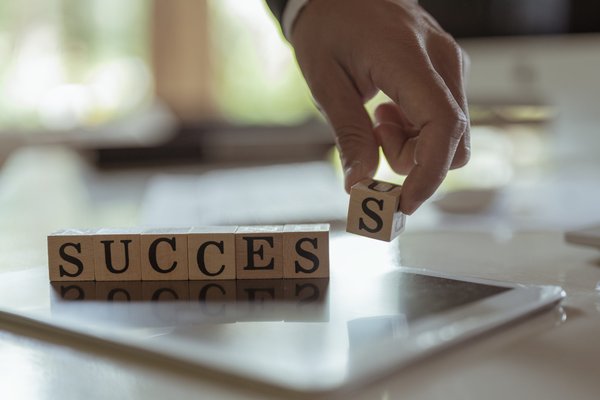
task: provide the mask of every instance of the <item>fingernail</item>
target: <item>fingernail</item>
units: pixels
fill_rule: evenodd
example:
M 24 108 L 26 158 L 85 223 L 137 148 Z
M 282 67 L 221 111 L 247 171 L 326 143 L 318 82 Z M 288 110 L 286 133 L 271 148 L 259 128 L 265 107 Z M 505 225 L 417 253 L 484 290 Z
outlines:
M 421 203 L 415 202 L 407 202 L 403 201 L 400 210 L 406 215 L 411 215 L 420 207 Z

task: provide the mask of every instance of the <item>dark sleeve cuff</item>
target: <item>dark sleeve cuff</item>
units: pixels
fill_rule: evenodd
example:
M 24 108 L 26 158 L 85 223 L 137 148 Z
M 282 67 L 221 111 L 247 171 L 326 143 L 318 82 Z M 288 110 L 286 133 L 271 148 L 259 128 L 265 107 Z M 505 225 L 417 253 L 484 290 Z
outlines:
M 288 0 L 266 0 L 268 6 L 273 14 L 279 22 L 281 25 L 282 21 L 283 13 L 288 2 Z

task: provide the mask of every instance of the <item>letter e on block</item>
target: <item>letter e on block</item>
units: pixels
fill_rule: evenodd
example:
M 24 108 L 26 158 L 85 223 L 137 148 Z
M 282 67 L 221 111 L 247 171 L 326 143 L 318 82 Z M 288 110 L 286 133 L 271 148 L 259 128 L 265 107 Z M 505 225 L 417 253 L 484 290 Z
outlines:
M 236 242 L 236 273 L 237 279 L 283 279 L 283 225 L 270 225 L 268 226 L 242 226 L 238 227 L 235 234 Z
M 304 224 L 302 225 L 284 225 L 284 231 L 283 260 L 284 264 L 284 278 L 322 278 L 329 277 L 329 224 Z
M 141 257 L 140 246 L 140 231 L 136 230 L 116 229 L 100 229 L 93 238 L 93 242 L 95 263 L 95 273 L 97 281 L 137 281 L 141 280 L 141 265 L 140 261 Z
M 188 280 L 188 239 L 187 235 L 189 228 L 166 228 L 164 229 L 149 229 L 142 232 L 140 236 L 141 260 L 141 274 L 142 280 Z
M 386 241 L 391 241 L 404 230 L 405 220 L 405 215 L 398 210 L 400 204 L 401 186 L 371 179 L 366 179 L 354 185 L 351 189 L 346 231 L 349 232 L 375 239 Z
M 235 236 L 236 226 L 216 226 L 210 227 L 192 228 L 188 234 L 188 248 L 189 280 L 228 280 L 236 278 L 236 271 Z
M 95 230 L 68 229 L 55 232 L 48 236 L 47 240 L 48 248 L 48 261 L 50 281 L 95 281 L 93 248 L 93 244 L 92 240 Z

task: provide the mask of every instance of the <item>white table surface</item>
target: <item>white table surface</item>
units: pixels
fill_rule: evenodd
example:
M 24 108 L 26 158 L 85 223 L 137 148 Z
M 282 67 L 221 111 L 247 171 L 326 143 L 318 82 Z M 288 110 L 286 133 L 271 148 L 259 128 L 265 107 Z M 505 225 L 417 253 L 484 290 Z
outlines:
M 403 265 L 508 281 L 560 285 L 567 291 L 567 297 L 562 308 L 520 322 L 426 359 L 406 369 L 395 371 L 371 385 L 341 398 L 372 399 L 503 399 L 512 398 L 545 399 L 597 399 L 600 394 L 600 303 L 600 250 L 567 245 L 563 239 L 563 229 L 568 227 L 569 213 L 578 214 L 566 204 L 561 222 L 549 224 L 516 225 L 495 229 L 493 224 L 483 223 L 478 227 L 476 217 L 463 224 L 453 224 L 442 218 L 414 217 L 415 222 L 394 244 Z M 0 323 L 0 397 L 8 399 L 104 399 L 108 398 L 173 399 L 203 398 L 224 399 L 289 398 L 289 393 L 207 372 L 186 370 L 149 359 L 136 358 L 86 344 L 69 342 L 60 336 Z M 46 263 L 45 236 L 54 229 L 80 225 L 134 225 L 139 222 L 142 195 L 149 176 L 146 170 L 95 174 L 75 155 L 62 148 L 26 149 L 8 161 L 0 172 L 0 273 L 21 270 Z M 556 151 L 551 168 L 536 178 L 541 186 L 546 180 L 562 176 L 557 182 L 570 182 L 578 176 L 588 177 L 582 186 L 592 191 L 600 185 L 597 174 L 600 169 L 597 128 L 600 124 L 597 103 L 599 91 L 588 89 L 582 99 L 572 95 L 570 108 L 555 126 L 560 132 L 551 139 L 559 146 L 567 140 L 566 130 L 573 130 L 578 141 L 564 153 Z M 597 210 L 600 198 L 590 196 L 585 202 L 585 189 L 577 200 Z M 588 113 L 579 112 L 578 99 L 586 104 Z M 590 215 L 590 223 L 600 223 L 600 214 Z M 437 215 L 430 205 L 422 215 Z M 595 100 L 595 113 L 588 105 Z M 539 202 L 545 204 L 550 200 L 540 197 Z M 582 156 L 575 157 L 577 146 Z M 585 145 L 587 136 L 593 146 Z

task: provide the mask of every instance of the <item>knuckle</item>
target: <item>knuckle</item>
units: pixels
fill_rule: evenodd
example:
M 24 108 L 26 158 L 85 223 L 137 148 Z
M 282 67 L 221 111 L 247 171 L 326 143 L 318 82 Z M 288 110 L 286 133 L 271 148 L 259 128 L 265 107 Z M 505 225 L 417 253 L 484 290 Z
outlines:
M 360 144 L 366 144 L 367 141 L 365 137 L 366 136 L 363 127 L 357 124 L 349 123 L 345 124 L 336 125 L 333 127 L 338 145 L 341 147 L 347 147 L 344 145 L 350 145 L 354 146 Z
M 456 139 L 461 139 L 469 127 L 469 122 L 467 117 L 463 111 L 458 108 L 448 111 L 442 121 L 445 127 L 449 130 L 451 138 Z
M 344 164 L 352 162 L 356 157 L 356 155 L 373 146 L 372 140 L 369 140 L 369 135 L 361 125 L 349 123 L 351 124 L 348 124 L 337 125 L 333 127 L 334 131 L 336 144 L 341 154 Z

